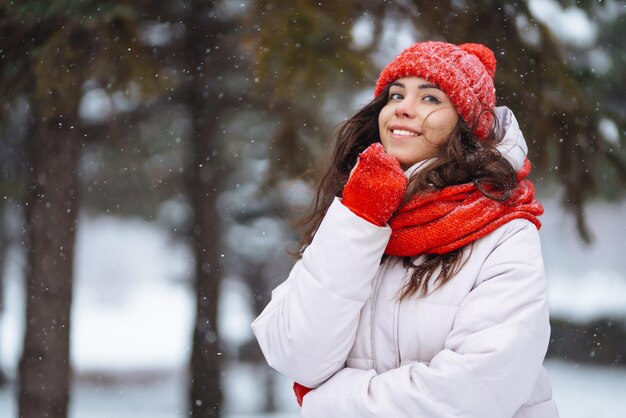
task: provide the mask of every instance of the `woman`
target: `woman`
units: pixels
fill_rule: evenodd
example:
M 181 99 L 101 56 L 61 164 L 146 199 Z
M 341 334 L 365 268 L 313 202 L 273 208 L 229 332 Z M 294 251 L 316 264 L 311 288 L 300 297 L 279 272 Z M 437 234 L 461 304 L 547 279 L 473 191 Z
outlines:
M 422 42 L 407 48 L 382 71 L 375 88 L 375 99 L 345 123 L 339 131 L 331 165 L 319 187 L 315 211 L 298 260 L 286 281 L 274 290 L 271 302 L 251 326 L 269 365 L 297 382 L 294 386 L 304 417 L 399 417 L 552 418 L 558 415 L 542 363 L 550 340 L 546 284 L 538 232 L 541 206 L 534 198 L 534 187 L 525 178 L 530 168 L 526 145 L 513 115 L 506 107 L 495 108 L 494 74 L 496 61 L 492 51 L 480 44 L 453 45 L 441 42 Z

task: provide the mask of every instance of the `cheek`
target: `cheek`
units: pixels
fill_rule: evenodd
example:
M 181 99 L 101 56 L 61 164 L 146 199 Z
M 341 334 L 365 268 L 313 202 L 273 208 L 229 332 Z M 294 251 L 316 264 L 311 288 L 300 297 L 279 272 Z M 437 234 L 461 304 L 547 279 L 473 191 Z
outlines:
M 454 108 L 443 108 L 430 113 L 424 120 L 423 129 L 423 133 L 427 140 L 433 144 L 439 145 L 445 143 L 447 139 L 454 129 L 458 121 L 458 115 Z
M 382 132 L 382 131 L 387 123 L 388 123 L 390 119 L 393 114 L 393 110 L 392 106 L 388 105 L 386 105 L 386 106 L 382 108 L 378 116 L 378 121 L 379 131 Z

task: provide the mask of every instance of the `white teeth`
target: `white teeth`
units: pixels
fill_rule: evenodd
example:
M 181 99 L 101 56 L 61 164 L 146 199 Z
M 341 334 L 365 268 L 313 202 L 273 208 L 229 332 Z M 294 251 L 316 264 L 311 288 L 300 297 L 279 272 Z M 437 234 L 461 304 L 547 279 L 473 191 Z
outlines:
M 393 134 L 401 136 L 418 136 L 418 134 L 416 133 L 404 130 L 397 129 L 393 129 L 392 132 Z

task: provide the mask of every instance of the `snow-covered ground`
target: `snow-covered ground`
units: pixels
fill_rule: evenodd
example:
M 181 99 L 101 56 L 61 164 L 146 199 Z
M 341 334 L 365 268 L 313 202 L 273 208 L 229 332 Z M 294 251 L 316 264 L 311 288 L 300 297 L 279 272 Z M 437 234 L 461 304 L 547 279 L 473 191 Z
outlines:
M 188 280 L 192 257 L 187 247 L 172 240 L 164 230 L 143 220 L 104 217 L 82 217 L 77 244 L 75 299 L 72 316 L 72 361 L 78 376 L 73 393 L 72 418 L 126 417 L 176 418 L 184 416 L 186 397 L 184 367 L 188 360 L 191 324 L 193 317 L 193 297 Z M 547 272 L 550 280 L 552 312 L 562 317 L 582 320 L 608 315 L 626 320 L 626 259 L 623 255 L 623 237 L 626 232 L 626 202 L 619 205 L 592 204 L 587 211 L 596 240 L 592 246 L 586 247 L 577 236 L 571 219 L 564 216 L 555 201 L 547 200 L 541 233 Z M 554 393 L 563 417 L 619 418 L 626 416 L 626 368 L 592 367 L 557 361 L 548 361 L 547 367 L 554 385 Z M 6 267 L 5 311 L 0 314 L 0 364 L 11 376 L 15 375 L 23 329 L 22 256 L 13 249 Z M 252 338 L 249 326 L 253 316 L 247 302 L 252 295 L 232 276 L 222 290 L 222 321 L 219 325 L 227 342 L 232 345 L 242 343 Z M 225 387 L 229 418 L 262 417 L 253 413 L 262 402 L 255 388 L 260 386 L 258 368 L 236 363 L 227 369 Z M 277 375 L 279 414 L 272 417 L 297 416 L 297 407 L 291 397 L 290 382 Z M 0 418 L 15 417 L 15 406 L 10 388 L 0 391 Z
M 70 418 L 181 418 L 185 416 L 185 382 L 181 375 L 171 375 L 142 383 L 127 383 L 107 384 L 83 383 L 77 384 L 74 390 Z M 621 368 L 578 366 L 559 361 L 547 361 L 546 366 L 553 384 L 554 394 L 562 418 L 623 418 L 626 414 L 626 398 L 623 393 L 626 386 L 626 370 Z M 247 389 L 255 389 L 258 374 L 245 366 L 236 366 L 227 374 L 226 387 L 226 398 L 228 402 L 228 411 L 227 418 L 297 418 L 299 409 L 291 395 L 290 382 L 283 378 L 277 377 L 279 395 L 278 404 L 280 412 L 270 415 L 258 414 L 254 412 L 259 400 Z M 10 390 L 0 390 L 0 418 L 16 417 L 15 404 Z

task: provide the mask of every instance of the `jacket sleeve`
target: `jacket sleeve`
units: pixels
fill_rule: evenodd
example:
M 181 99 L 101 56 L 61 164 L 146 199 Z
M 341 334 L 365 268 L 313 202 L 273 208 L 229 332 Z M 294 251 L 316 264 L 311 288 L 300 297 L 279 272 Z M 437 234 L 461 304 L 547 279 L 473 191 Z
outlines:
M 274 369 L 307 387 L 317 387 L 344 366 L 355 339 L 361 310 L 371 293 L 372 282 L 380 266 L 380 261 L 391 233 L 390 227 L 378 227 L 358 217 L 336 199 L 329 208 L 312 242 L 305 251 L 302 258 L 295 264 L 287 280 L 273 291 L 271 301 L 260 315 L 252 324 L 252 328 L 268 364 Z
M 452 417 L 510 418 L 530 396 L 540 372 L 549 341 L 549 323 L 547 303 L 547 289 L 538 234 L 533 225 L 524 220 L 515 220 L 502 227 L 507 229 L 499 243 L 486 259 L 477 279 L 477 284 L 460 305 L 451 331 L 442 350 L 428 363 L 413 363 L 379 374 L 372 370 L 343 369 L 317 389 L 306 395 L 303 404 L 302 417 L 357 417 L 361 418 L 387 416 L 444 418 Z

